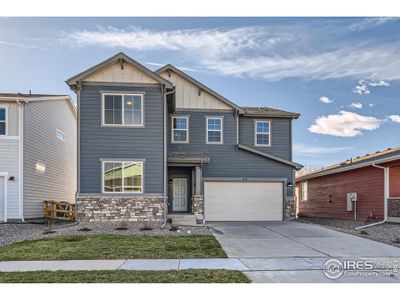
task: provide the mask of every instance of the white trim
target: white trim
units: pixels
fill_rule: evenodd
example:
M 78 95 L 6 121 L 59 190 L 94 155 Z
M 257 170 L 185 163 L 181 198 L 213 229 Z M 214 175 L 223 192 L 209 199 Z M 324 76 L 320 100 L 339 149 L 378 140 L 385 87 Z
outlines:
M 4 211 L 3 216 L 3 221 L 6 222 L 7 222 L 7 186 L 8 176 L 8 172 L 0 172 L 0 177 L 4 177 L 4 200 L 3 207 Z
M 0 121 L 0 122 L 5 123 L 5 134 L 0 135 L 0 136 L 5 137 L 3 136 L 8 136 L 8 129 L 9 125 L 8 118 L 8 113 L 9 105 L 7 104 L 0 104 L 0 109 L 5 109 L 5 120 Z
M 115 92 L 104 92 L 102 93 L 101 94 L 101 126 L 104 127 L 113 127 L 142 128 L 144 127 L 144 93 L 142 92 L 129 93 Z M 124 97 L 126 96 L 140 96 L 141 98 L 141 123 L 140 125 L 128 124 L 130 125 L 125 125 L 124 116 Z M 121 102 L 122 107 L 121 111 L 122 117 L 121 115 L 122 124 L 105 124 L 105 96 L 108 96 L 106 95 L 113 96 L 121 96 L 122 98 L 122 104 Z
M 223 127 L 224 129 L 223 120 L 224 120 L 223 116 L 206 116 L 206 144 L 223 144 Z M 209 130 L 208 127 L 208 121 L 211 119 L 219 119 L 221 122 L 221 129 L 219 130 Z M 209 142 L 208 139 L 208 132 L 210 131 L 221 132 L 221 141 L 219 142 Z
M 176 116 L 171 116 L 171 143 L 178 144 L 188 144 L 189 142 L 189 117 L 187 116 L 182 116 L 174 115 Z M 176 119 L 179 118 L 186 119 L 187 128 L 185 129 L 175 129 L 174 126 L 174 119 Z M 175 141 L 174 138 L 174 130 L 186 131 L 186 141 Z
M 257 147 L 270 147 L 271 145 L 271 120 L 254 120 L 254 145 Z M 267 144 L 258 144 L 257 141 L 257 134 L 260 134 L 268 135 L 269 139 L 269 143 Z M 268 133 L 261 132 L 259 133 L 257 131 L 257 123 L 269 123 L 269 125 L 268 129 L 269 129 Z
M 144 194 L 144 160 L 130 160 L 124 159 L 122 160 L 101 160 L 101 190 L 103 194 Z M 106 163 L 120 163 L 122 164 L 122 168 L 121 172 L 122 178 L 121 184 L 122 190 L 121 192 L 106 192 L 104 189 L 104 164 Z M 124 169 L 124 164 L 126 164 L 127 163 L 131 163 L 140 164 L 141 166 L 141 192 L 124 192 L 124 181 L 123 183 L 124 175 L 123 177 Z

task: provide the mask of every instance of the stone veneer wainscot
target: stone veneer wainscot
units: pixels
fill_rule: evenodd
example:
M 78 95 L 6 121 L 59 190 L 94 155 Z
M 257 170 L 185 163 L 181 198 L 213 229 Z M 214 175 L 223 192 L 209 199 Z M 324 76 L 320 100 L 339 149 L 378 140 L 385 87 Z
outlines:
M 120 195 L 106 196 L 108 195 L 94 196 L 85 196 L 81 195 L 77 197 L 77 218 L 79 222 L 112 222 L 153 221 L 163 221 L 165 202 L 163 196 L 154 196 L 140 195 L 134 196 Z

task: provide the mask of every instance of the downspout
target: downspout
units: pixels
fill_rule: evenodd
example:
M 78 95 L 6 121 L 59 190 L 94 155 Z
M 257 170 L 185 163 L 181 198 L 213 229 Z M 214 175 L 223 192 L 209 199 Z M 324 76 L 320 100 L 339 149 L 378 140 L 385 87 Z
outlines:
M 20 110 L 19 117 L 20 118 L 19 123 L 19 137 L 20 141 L 19 150 L 19 172 L 20 172 L 19 176 L 20 188 L 19 186 L 20 205 L 19 210 L 20 208 L 20 217 L 22 222 L 24 222 L 24 205 L 23 182 L 24 178 L 23 174 L 24 166 L 24 161 L 23 163 L 24 155 L 23 149 L 24 141 L 24 105 L 19 101 L 25 101 L 23 100 L 19 100 L 18 98 L 17 103 L 18 105 Z
M 167 101 L 167 95 L 169 95 L 175 92 L 175 88 L 171 91 L 170 92 L 166 92 L 165 86 L 163 89 L 164 105 L 164 171 L 163 194 L 164 204 L 164 208 L 163 221 L 161 227 L 162 228 L 164 228 L 166 224 L 167 220 L 168 206 L 168 198 L 167 187 L 168 183 L 167 172 L 167 158 L 168 160 L 167 153 L 168 149 L 167 148 L 167 116 L 168 112 Z
M 354 229 L 360 229 L 369 227 L 382 224 L 386 222 L 387 221 L 388 209 L 388 202 L 387 204 L 389 193 L 389 168 L 380 166 L 373 163 L 372 166 L 384 170 L 384 219 L 385 220 L 374 223 L 357 227 Z

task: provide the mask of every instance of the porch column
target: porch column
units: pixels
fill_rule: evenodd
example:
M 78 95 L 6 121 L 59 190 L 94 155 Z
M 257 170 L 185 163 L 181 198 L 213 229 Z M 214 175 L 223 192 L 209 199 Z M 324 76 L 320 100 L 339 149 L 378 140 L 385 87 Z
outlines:
M 201 166 L 196 166 L 195 173 L 196 173 L 195 178 L 196 178 L 195 191 L 195 195 L 202 195 L 201 184 L 202 174 L 202 170 Z

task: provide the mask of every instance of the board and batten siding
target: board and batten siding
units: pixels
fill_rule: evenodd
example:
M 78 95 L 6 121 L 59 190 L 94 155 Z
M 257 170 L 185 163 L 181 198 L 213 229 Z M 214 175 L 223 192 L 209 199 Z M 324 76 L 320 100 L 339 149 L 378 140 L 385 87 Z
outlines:
M 240 178 L 246 177 L 249 178 L 287 178 L 287 181 L 293 182 L 293 167 L 237 148 L 236 143 L 236 118 L 234 112 L 205 112 L 183 111 L 175 114 L 189 115 L 189 144 L 177 144 L 171 143 L 171 119 L 168 123 L 169 147 L 169 151 L 180 151 L 201 152 L 205 153 L 210 158 L 210 162 L 203 165 L 203 177 L 217 177 Z M 206 144 L 206 116 L 219 116 L 223 117 L 223 144 Z M 293 193 L 292 188 L 287 188 L 287 195 L 292 197 Z
M 252 147 L 256 148 L 257 150 L 265 152 L 290 161 L 291 159 L 291 124 L 292 120 L 287 118 L 266 118 L 242 117 L 242 115 L 239 119 L 239 143 Z M 267 120 L 271 122 L 271 137 L 270 135 L 271 142 L 271 146 L 255 146 L 255 121 L 260 121 L 262 120 Z
M 80 95 L 80 194 L 96 194 L 101 193 L 101 159 L 144 159 L 144 193 L 163 193 L 164 171 L 163 167 L 164 157 L 164 126 L 164 99 L 159 85 L 143 87 L 84 85 Z M 102 104 L 101 91 L 111 91 L 131 93 L 144 92 L 144 128 L 120 127 L 101 127 Z
M 24 203 L 24 219 L 43 217 L 43 201 L 48 200 L 63 201 L 74 202 L 76 193 L 76 155 L 77 149 L 76 144 L 77 140 L 76 131 L 77 133 L 76 117 L 65 99 L 64 100 L 46 101 L 31 102 L 24 105 L 24 181 L 23 185 Z M 65 142 L 57 138 L 57 129 L 61 130 L 65 135 Z
M 167 71 L 160 73 L 160 77 L 161 76 L 175 85 L 175 107 L 178 109 L 192 108 L 193 109 L 204 109 L 227 110 L 233 110 L 231 107 L 215 97 L 206 91 L 202 90 L 197 86 L 172 71 Z

